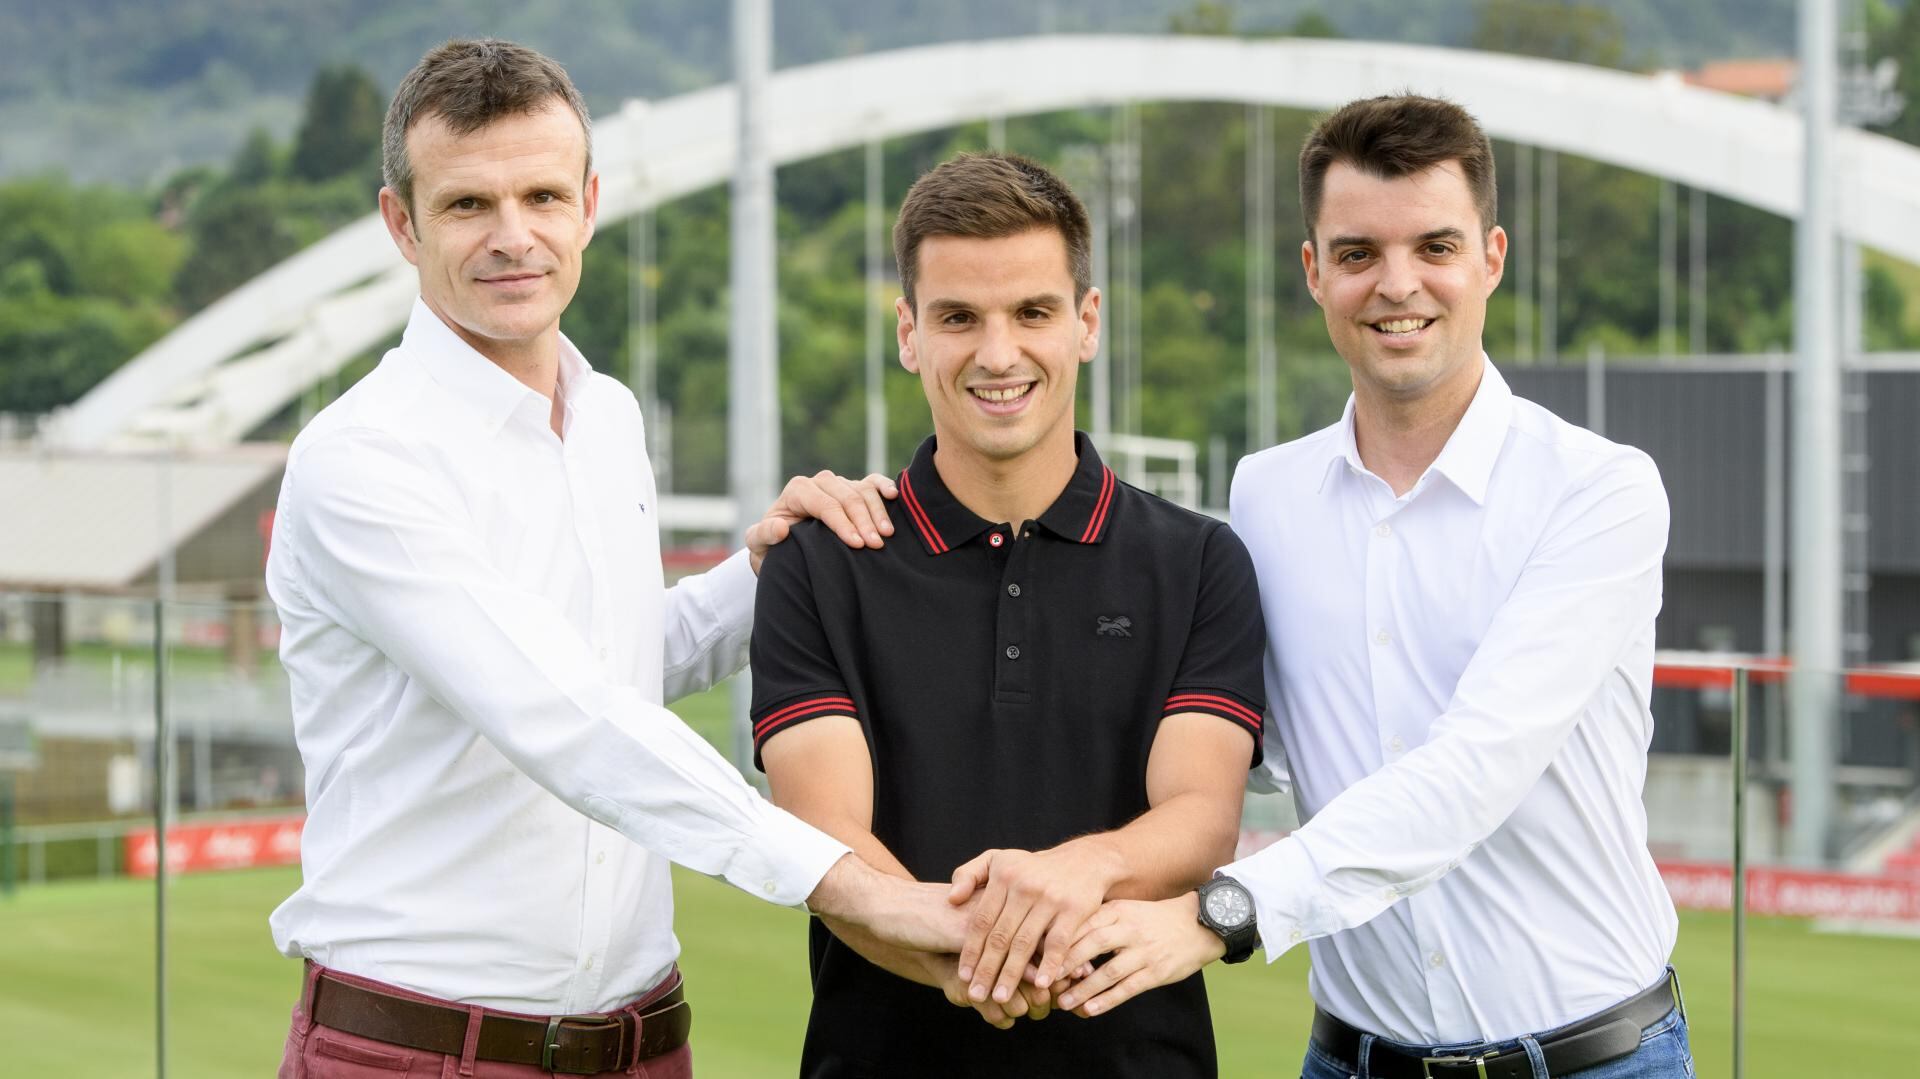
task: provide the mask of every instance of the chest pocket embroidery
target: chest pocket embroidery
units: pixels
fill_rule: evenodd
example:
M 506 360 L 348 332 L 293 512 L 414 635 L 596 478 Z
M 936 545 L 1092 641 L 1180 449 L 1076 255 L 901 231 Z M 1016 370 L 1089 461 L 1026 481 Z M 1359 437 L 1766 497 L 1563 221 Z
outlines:
M 1097 616 L 1096 634 L 1103 637 L 1132 638 L 1131 628 L 1132 624 L 1131 619 L 1123 614 L 1111 617 L 1103 616 Z

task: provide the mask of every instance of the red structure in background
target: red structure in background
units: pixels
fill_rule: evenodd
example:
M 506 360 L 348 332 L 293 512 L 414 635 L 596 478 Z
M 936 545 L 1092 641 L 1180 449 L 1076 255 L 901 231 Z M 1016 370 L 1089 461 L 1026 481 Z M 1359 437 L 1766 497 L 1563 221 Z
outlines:
M 169 873 L 178 874 L 211 870 L 299 864 L 304 815 L 282 817 L 181 824 L 168 828 L 167 851 Z M 125 863 L 129 877 L 154 878 L 157 868 L 157 829 L 146 828 L 132 831 L 125 836 Z

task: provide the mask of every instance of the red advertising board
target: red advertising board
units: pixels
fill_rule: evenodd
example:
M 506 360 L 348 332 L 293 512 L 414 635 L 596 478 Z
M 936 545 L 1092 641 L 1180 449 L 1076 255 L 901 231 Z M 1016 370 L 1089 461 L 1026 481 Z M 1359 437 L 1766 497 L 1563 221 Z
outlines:
M 1920 921 L 1920 879 L 1810 871 L 1771 867 L 1752 867 L 1748 869 L 1746 907 L 1751 914 L 1880 921 Z M 1732 906 L 1732 873 L 1729 865 L 1698 862 L 1659 862 L 1659 870 L 1678 908 L 1700 910 L 1730 910 Z
M 1847 920 L 1920 922 L 1920 876 L 1907 877 L 1808 871 L 1776 867 L 1750 867 L 1747 876 L 1746 908 L 1750 914 Z M 1690 910 L 1727 911 L 1732 909 L 1732 870 L 1727 863 L 1660 860 L 1656 864 L 1677 908 Z M 1241 834 L 1236 857 L 1244 857 L 1284 837 L 1284 832 L 1245 829 Z
M 178 824 L 167 831 L 167 859 L 170 873 L 178 874 L 210 870 L 298 864 L 303 816 Z M 147 828 L 130 832 L 125 836 L 127 873 L 133 877 L 152 878 L 157 868 L 157 829 Z

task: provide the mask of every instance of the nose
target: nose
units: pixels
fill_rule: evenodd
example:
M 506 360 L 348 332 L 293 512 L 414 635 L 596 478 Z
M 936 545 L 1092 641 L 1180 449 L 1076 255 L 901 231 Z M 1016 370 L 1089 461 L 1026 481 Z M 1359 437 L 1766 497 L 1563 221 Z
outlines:
M 975 364 L 983 370 L 996 375 L 1013 369 L 1019 362 L 1020 348 L 1012 327 L 1006 318 L 988 318 L 984 324 L 980 344 L 975 356 Z
M 1388 302 L 1396 305 L 1404 303 L 1420 290 L 1419 265 L 1412 255 L 1404 252 L 1389 252 L 1382 256 L 1380 273 L 1376 286 L 1376 292 Z
M 517 261 L 531 253 L 534 242 L 528 217 L 523 207 L 511 200 L 503 200 L 495 217 L 492 230 L 488 238 L 491 253 L 498 257 Z

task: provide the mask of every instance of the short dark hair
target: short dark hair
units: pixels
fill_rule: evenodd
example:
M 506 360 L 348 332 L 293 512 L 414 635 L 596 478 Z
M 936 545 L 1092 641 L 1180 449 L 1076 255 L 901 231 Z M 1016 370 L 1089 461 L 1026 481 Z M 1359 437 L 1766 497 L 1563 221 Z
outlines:
M 1301 203 L 1308 240 L 1313 241 L 1327 171 L 1334 163 L 1345 163 L 1366 174 L 1390 180 L 1421 172 L 1447 161 L 1458 160 L 1485 232 L 1496 225 L 1497 191 L 1494 159 L 1490 140 L 1470 113 L 1450 101 L 1410 94 L 1398 94 L 1355 100 L 1319 120 L 1306 138 L 1299 161 Z
M 999 152 L 962 153 L 922 175 L 908 191 L 893 230 L 894 250 L 904 296 L 910 308 L 916 308 L 917 251 L 926 237 L 940 235 L 980 238 L 1001 238 L 1040 228 L 1055 228 L 1063 237 L 1077 305 L 1091 286 L 1091 229 L 1085 208 L 1066 183 L 1048 169 L 1022 156 Z
M 388 109 L 383 128 L 382 165 L 384 182 L 411 207 L 414 176 L 406 145 L 406 134 L 418 122 L 432 115 L 440 115 L 455 134 L 466 136 L 505 116 L 534 113 L 552 106 L 556 97 L 577 115 L 587 140 L 587 171 L 591 172 L 591 124 L 585 102 L 562 67 L 549 57 L 516 43 L 496 39 L 451 40 L 428 52 L 403 78 Z

